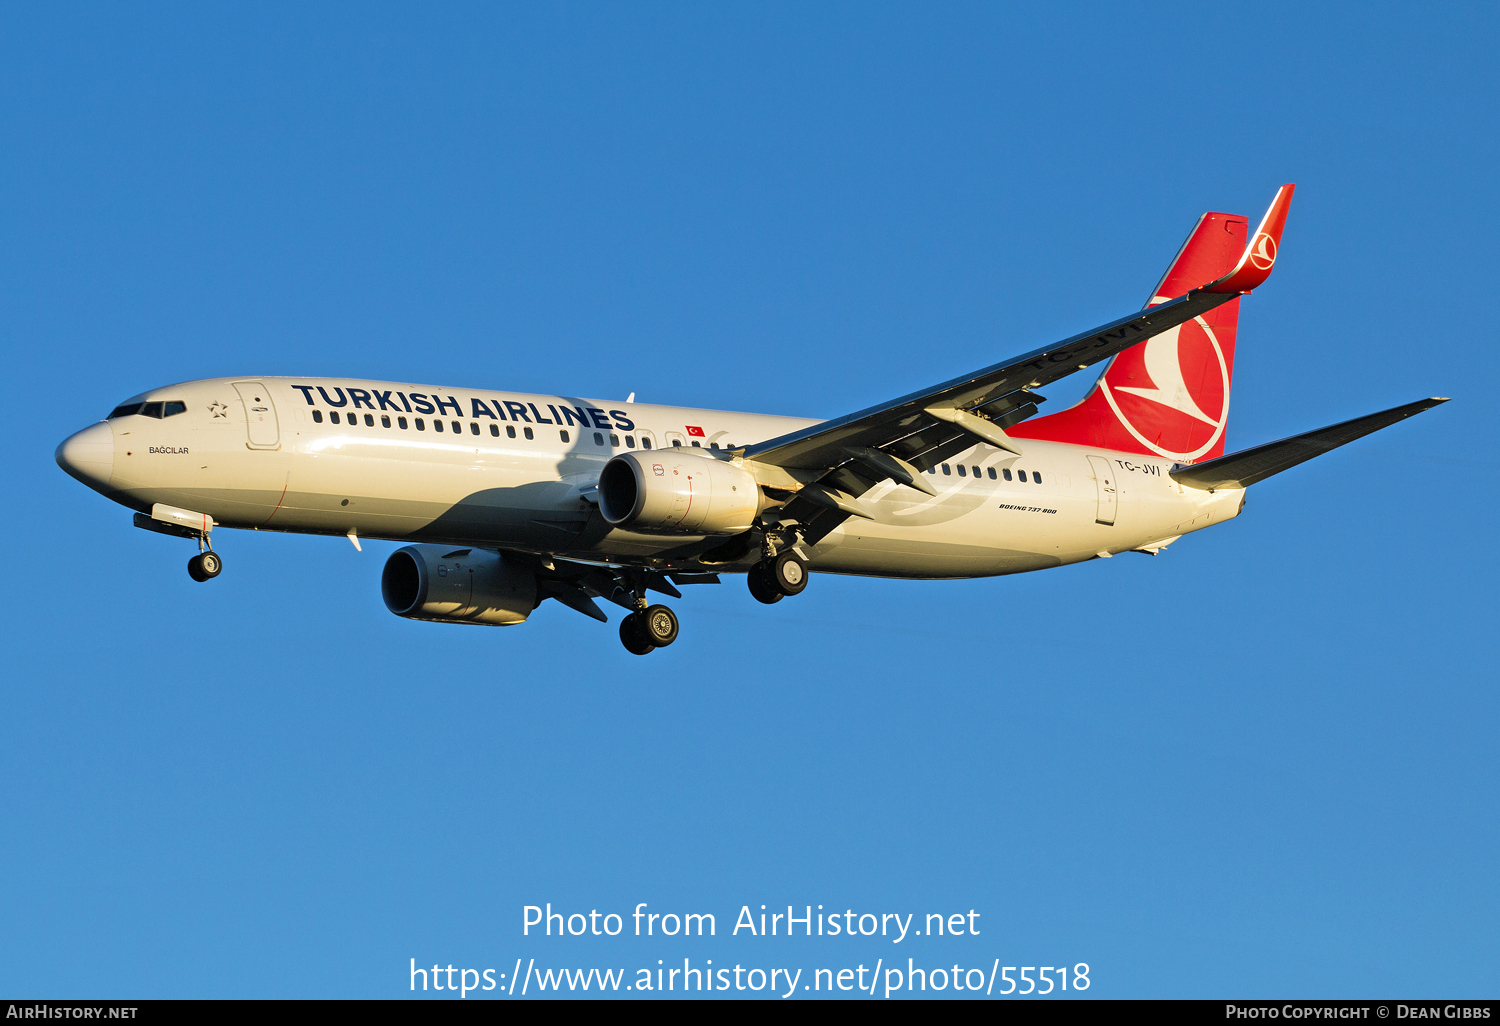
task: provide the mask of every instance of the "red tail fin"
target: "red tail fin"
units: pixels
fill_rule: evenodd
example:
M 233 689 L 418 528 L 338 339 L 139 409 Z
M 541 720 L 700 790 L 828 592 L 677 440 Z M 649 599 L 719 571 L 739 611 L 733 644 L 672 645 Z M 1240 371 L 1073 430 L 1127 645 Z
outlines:
M 1071 408 L 1014 425 L 1007 432 L 1014 437 L 1066 442 L 1168 458 L 1185 464 L 1223 455 L 1230 395 L 1239 304 L 1238 297 L 1200 317 L 1154 337 L 1112 358 L 1089 395 Z M 1148 301 L 1149 307 L 1223 277 L 1236 267 L 1246 251 L 1248 220 L 1245 216 L 1211 212 L 1204 214 Z

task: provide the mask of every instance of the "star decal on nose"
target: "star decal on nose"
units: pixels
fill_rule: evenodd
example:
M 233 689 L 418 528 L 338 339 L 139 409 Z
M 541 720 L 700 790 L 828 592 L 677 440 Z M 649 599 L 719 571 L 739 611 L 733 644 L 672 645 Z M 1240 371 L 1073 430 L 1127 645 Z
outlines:
M 214 401 L 208 408 L 214 418 L 223 418 L 227 417 L 228 406 L 218 401 Z

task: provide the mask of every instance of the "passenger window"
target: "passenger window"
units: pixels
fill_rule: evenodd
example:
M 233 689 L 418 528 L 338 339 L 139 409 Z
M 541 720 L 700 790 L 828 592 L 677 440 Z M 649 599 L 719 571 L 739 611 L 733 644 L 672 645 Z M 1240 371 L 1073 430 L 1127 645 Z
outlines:
M 710 442 L 710 448 L 717 451 L 720 447 L 717 442 Z
M 602 433 L 598 432 L 594 432 L 594 443 L 598 446 L 604 446 L 604 439 Z
M 988 470 L 988 475 L 989 479 L 994 480 L 997 478 L 996 470 L 992 466 Z
M 513 425 L 507 425 L 506 428 L 507 437 L 512 439 L 516 438 L 516 431 Z
M 651 438 L 643 436 L 641 439 L 641 447 L 644 449 L 651 449 L 652 446 Z M 563 435 L 567 435 L 565 431 Z
M 562 430 L 559 432 L 560 436 L 560 440 L 564 443 L 568 443 L 570 440 L 569 432 L 566 430 Z
M 314 409 L 312 412 L 312 418 L 314 423 L 323 423 L 323 416 L 321 410 Z
M 162 417 L 162 402 L 148 402 L 142 405 L 141 415 L 158 419 Z
M 534 438 L 533 429 L 530 427 L 523 428 L 524 435 L 526 439 L 530 440 Z
M 415 428 L 419 431 L 425 431 L 425 422 L 423 418 L 415 418 L 414 421 Z
M 364 417 L 365 425 L 372 427 L 374 426 L 374 418 L 372 414 L 365 414 Z
M 489 431 L 492 437 L 499 437 L 500 432 L 498 424 L 491 423 L 489 426 Z
M 397 420 L 398 427 L 403 430 L 407 430 L 408 426 L 407 418 L 403 417 L 398 417 Z
M 462 434 L 462 427 L 461 422 L 455 420 L 451 422 L 451 426 L 453 433 Z
M 635 448 L 636 444 L 635 438 L 630 435 L 626 435 L 625 438 L 626 444 L 628 448 Z
M 978 466 L 973 466 L 973 475 L 976 479 L 981 477 L 981 468 Z
M 387 429 L 391 427 L 391 420 L 389 416 L 383 414 L 381 417 L 382 426 Z
M 435 420 L 433 423 L 433 430 L 440 433 L 444 431 L 444 423 L 440 420 Z
M 107 419 L 113 419 L 138 414 L 144 404 L 140 403 L 134 403 L 132 404 L 124 404 L 116 408 L 112 411 Z
M 1004 480 L 1008 481 L 1012 481 L 1012 471 L 1008 468 L 1004 468 L 1002 472 Z
M 612 447 L 618 447 L 620 444 L 620 440 L 618 435 L 611 433 L 610 436 L 610 443 Z
M 967 477 L 966 466 L 961 464 L 957 466 L 957 470 L 958 476 L 963 477 Z
M 340 415 L 338 411 L 330 411 L 330 418 L 332 424 L 340 424 Z
M 942 471 L 945 476 L 951 475 L 951 470 L 949 464 L 942 464 Z
M 1042 478 L 1040 472 L 1033 471 L 1032 475 L 1034 483 L 1038 484 L 1042 484 Z
M 1017 477 L 1020 482 L 1025 482 L 1028 480 L 1027 476 L 1027 472 L 1024 470 L 1017 470 Z
M 178 401 L 165 402 L 163 416 L 168 417 L 186 412 L 186 402 Z
M 673 439 L 671 444 L 675 447 L 682 447 L 682 443 L 680 439 Z
M 692 447 L 696 447 L 701 448 L 701 443 L 694 439 L 691 443 Z

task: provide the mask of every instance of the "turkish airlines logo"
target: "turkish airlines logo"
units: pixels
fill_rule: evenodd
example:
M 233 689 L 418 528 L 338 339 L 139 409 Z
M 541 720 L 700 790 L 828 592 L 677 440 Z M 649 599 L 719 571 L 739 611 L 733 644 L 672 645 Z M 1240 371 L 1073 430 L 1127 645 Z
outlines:
M 1158 455 L 1185 463 L 1204 455 L 1222 438 L 1226 425 L 1230 391 L 1229 368 L 1220 343 L 1204 319 L 1200 317 L 1151 338 L 1136 350 L 1128 350 L 1117 358 L 1102 382 L 1103 394 L 1117 418 L 1136 441 Z M 1119 382 L 1143 379 L 1150 383 L 1125 385 Z M 1219 374 L 1213 375 L 1211 368 L 1216 359 Z M 1190 389 L 1188 377 L 1196 383 Z
M 1251 247 L 1249 256 L 1251 264 L 1256 268 L 1263 271 L 1270 270 L 1275 263 L 1277 251 L 1276 242 L 1271 236 L 1265 233 L 1258 233 Z

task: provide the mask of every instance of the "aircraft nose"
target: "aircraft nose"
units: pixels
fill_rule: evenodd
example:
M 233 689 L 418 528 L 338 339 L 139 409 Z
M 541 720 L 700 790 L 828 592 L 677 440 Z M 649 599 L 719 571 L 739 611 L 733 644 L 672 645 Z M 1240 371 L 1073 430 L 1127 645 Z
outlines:
M 58 464 L 67 473 L 91 488 L 100 489 L 108 486 L 112 475 L 114 459 L 114 441 L 112 429 L 107 422 L 100 422 L 74 434 L 62 442 L 56 450 L 55 457 Z

